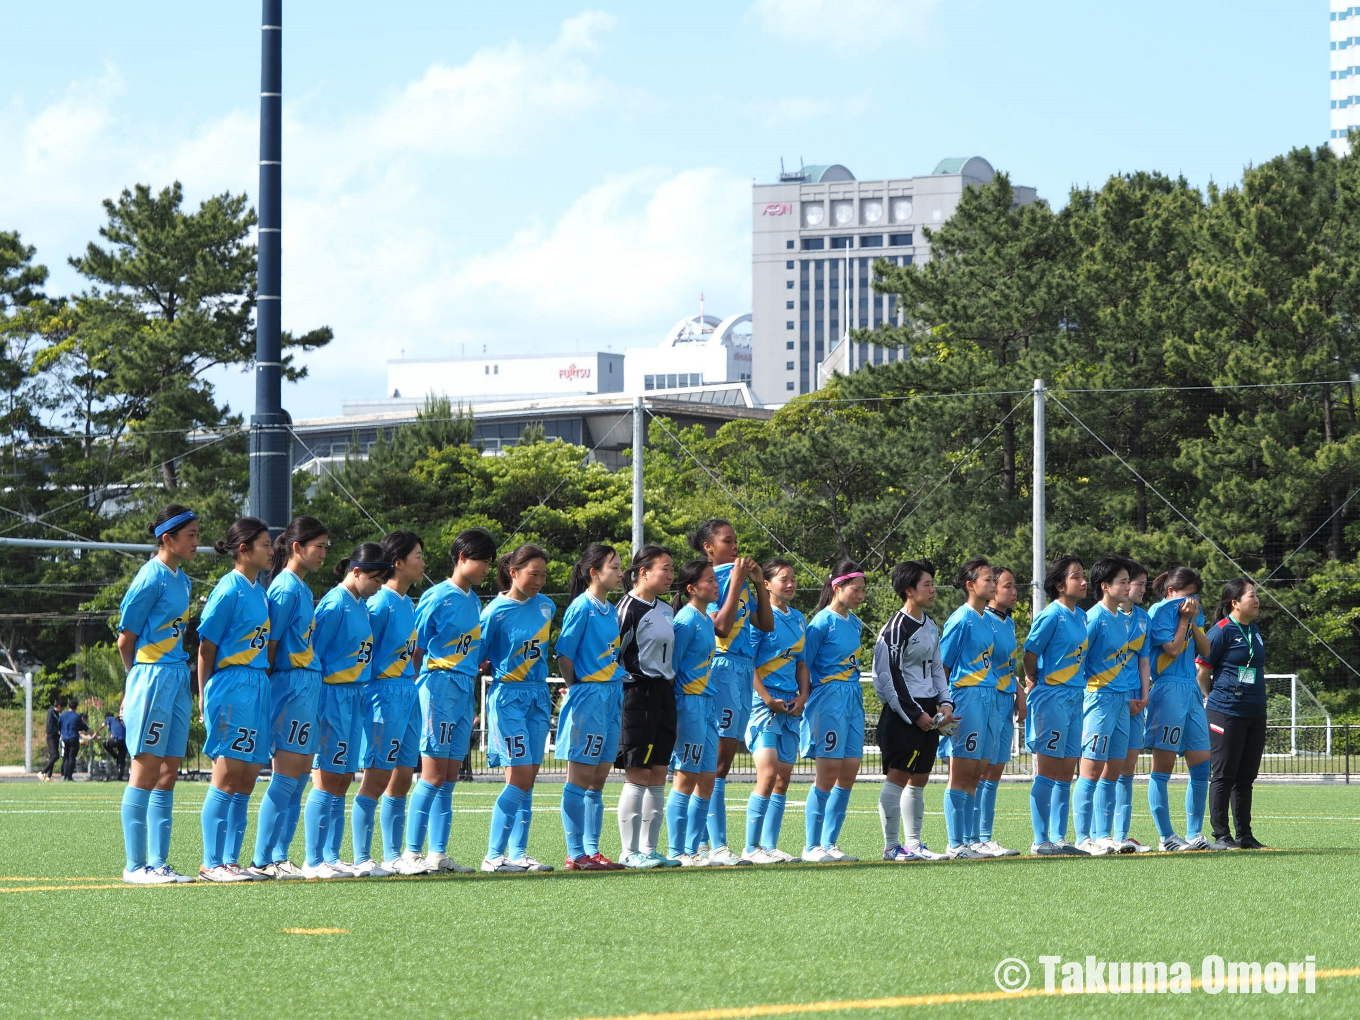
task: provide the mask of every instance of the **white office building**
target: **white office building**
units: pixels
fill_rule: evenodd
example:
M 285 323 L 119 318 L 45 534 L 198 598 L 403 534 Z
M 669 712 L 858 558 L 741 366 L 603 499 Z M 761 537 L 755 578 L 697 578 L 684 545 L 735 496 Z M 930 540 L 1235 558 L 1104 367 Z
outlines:
M 1350 129 L 1360 127 L 1360 5 L 1342 0 L 1330 0 L 1330 120 L 1329 143 L 1337 155 L 1346 155 L 1349 151 L 1347 136 Z
M 750 339 L 751 313 L 744 313 L 723 318 L 702 313 L 681 319 L 669 329 L 659 345 L 651 347 L 631 347 L 626 350 L 624 364 L 624 391 L 634 395 L 702 387 L 725 383 L 749 383 L 751 376 L 752 353 Z
M 387 399 L 418 406 L 428 394 L 449 397 L 452 401 L 479 402 L 507 401 L 621 392 L 624 386 L 624 355 L 605 352 L 589 352 L 554 355 L 526 354 L 437 359 L 419 358 L 392 359 L 388 361 Z
M 898 321 L 894 297 L 873 292 L 873 263 L 881 258 L 900 266 L 926 259 L 929 250 L 920 228 L 940 226 L 956 209 L 965 187 L 989 183 L 996 172 L 984 158 L 943 159 L 929 175 L 861 182 L 842 164 L 809 166 L 781 175 L 778 183 L 753 185 L 753 313 L 751 388 L 760 403 L 777 405 L 819 387 L 819 368 L 853 328 L 869 328 Z M 857 342 L 836 353 L 835 365 L 843 372 L 901 357 L 900 350 Z M 1015 186 L 1017 205 L 1037 200 L 1035 188 Z

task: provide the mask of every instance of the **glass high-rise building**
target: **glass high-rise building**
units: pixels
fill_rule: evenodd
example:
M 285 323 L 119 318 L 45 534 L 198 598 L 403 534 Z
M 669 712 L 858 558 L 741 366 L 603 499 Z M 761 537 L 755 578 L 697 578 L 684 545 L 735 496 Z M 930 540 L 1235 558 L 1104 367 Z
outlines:
M 1338 156 L 1349 153 L 1348 133 L 1350 129 L 1360 127 L 1360 5 L 1346 0 L 1330 0 L 1330 120 L 1329 143 Z

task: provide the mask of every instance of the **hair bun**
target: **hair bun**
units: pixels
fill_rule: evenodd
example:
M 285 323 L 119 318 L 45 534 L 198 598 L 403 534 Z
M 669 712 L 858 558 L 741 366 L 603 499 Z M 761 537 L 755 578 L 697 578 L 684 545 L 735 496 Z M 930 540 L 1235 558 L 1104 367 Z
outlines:
M 217 553 L 224 556 L 230 554 L 230 549 L 225 540 L 218 539 L 214 544 L 214 548 Z

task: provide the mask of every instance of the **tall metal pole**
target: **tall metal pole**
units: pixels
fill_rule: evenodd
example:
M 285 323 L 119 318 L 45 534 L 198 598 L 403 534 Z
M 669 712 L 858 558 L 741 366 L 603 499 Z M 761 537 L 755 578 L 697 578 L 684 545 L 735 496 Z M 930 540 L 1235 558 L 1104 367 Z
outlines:
M 645 439 L 645 413 L 643 397 L 639 396 L 635 398 L 633 414 L 633 480 L 632 503 L 632 545 L 634 554 L 644 546 L 644 535 L 643 512 L 644 508 L 643 487 L 643 455 Z
M 250 424 L 250 504 L 252 514 L 264 520 L 276 536 L 285 527 L 291 515 L 291 441 L 287 426 L 291 421 L 281 405 L 281 116 L 282 0 L 262 0 L 262 29 L 260 117 L 258 258 L 256 324 L 256 408 Z
M 24 674 L 25 730 L 25 763 L 24 770 L 27 774 L 32 772 L 33 756 L 33 713 L 32 709 L 33 691 L 33 681 L 32 672 Z
M 1031 619 L 1046 605 L 1043 583 L 1046 565 L 1045 416 L 1045 391 L 1043 379 L 1035 379 L 1033 387 L 1033 499 L 1032 510 L 1033 532 L 1032 565 L 1032 600 Z

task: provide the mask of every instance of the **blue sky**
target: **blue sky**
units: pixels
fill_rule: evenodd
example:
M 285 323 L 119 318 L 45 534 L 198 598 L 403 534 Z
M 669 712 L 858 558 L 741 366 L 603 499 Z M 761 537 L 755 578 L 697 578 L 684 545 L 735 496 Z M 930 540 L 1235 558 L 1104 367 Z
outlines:
M 1184 174 L 1194 184 L 1238 181 L 1243 167 L 1298 146 L 1322 145 L 1327 133 L 1327 5 L 1321 0 L 1022 4 L 984 0 L 788 0 L 582 5 L 289 0 L 285 7 L 284 327 L 331 325 L 337 341 L 310 361 L 313 378 L 284 392 L 295 418 L 338 415 L 341 399 L 383 396 L 387 356 L 592 349 L 652 344 L 705 293 L 710 312 L 749 310 L 749 184 L 775 177 L 780 161 L 843 162 L 861 179 L 928 172 L 941 157 L 979 154 L 1060 206 L 1072 185 L 1098 185 L 1113 173 L 1144 168 Z M 64 261 L 93 237 L 102 220 L 101 200 L 138 181 L 160 187 L 180 178 L 193 202 L 218 191 L 256 191 L 259 7 L 248 0 L 210 4 L 17 3 L 0 5 L 7 70 L 0 101 L 0 229 L 18 229 L 52 271 L 54 292 L 82 286 Z M 225 372 L 215 381 L 236 410 L 254 405 L 250 376 Z

